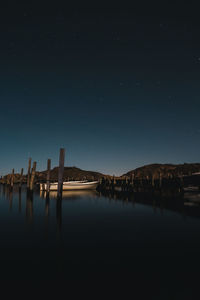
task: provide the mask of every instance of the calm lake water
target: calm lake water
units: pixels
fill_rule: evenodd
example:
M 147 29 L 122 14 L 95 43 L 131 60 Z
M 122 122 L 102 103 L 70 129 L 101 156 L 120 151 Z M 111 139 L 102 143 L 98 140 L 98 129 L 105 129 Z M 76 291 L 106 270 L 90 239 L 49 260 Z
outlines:
M 1 285 L 5 287 L 8 292 L 21 292 L 26 290 L 27 295 L 40 291 L 46 294 L 54 292 L 58 294 L 62 292 L 75 294 L 82 293 L 83 297 L 93 295 L 93 299 L 100 295 L 106 298 L 111 298 L 122 293 L 124 299 L 132 299 L 139 294 L 141 299 L 187 299 L 196 299 L 194 295 L 198 289 L 200 270 L 200 215 L 199 206 L 190 205 L 187 199 L 163 198 L 159 196 L 138 196 L 121 198 L 101 196 L 95 192 L 65 192 L 62 201 L 57 201 L 56 194 L 50 194 L 50 199 L 46 200 L 45 195 L 35 191 L 32 199 L 27 196 L 25 187 L 20 194 L 17 190 L 11 193 L 4 187 L 0 185 L 0 243 Z

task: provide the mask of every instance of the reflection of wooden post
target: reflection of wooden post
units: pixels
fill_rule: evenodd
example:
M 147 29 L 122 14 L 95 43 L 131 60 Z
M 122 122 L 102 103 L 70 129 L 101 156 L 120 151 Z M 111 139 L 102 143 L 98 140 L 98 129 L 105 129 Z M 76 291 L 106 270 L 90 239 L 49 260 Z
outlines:
M 9 195 L 9 209 L 11 212 L 12 208 L 13 196 L 13 191 L 11 190 L 12 191 L 8 191 Z
M 31 188 L 30 187 L 30 181 L 31 167 L 31 158 L 29 158 L 28 170 L 27 179 L 27 189 Z
M 14 183 L 14 169 L 12 170 L 11 181 L 11 189 L 13 189 Z
M 19 184 L 19 188 L 20 190 L 22 186 L 23 176 L 23 167 L 21 170 L 20 180 Z
M 27 195 L 26 204 L 26 217 L 29 223 L 32 223 L 33 219 L 33 194 L 32 196 L 29 192 Z
M 57 229 L 59 234 L 61 233 L 62 219 L 62 201 L 59 197 L 57 200 L 56 207 L 56 211 L 57 225 Z
M 45 216 L 48 217 L 49 215 L 49 197 L 46 197 L 45 206 Z
M 51 164 L 51 159 L 48 159 L 47 164 L 47 196 L 49 196 L 50 188 L 50 178 Z
M 36 164 L 38 163 L 34 162 L 33 165 L 31 176 L 30 183 L 30 191 L 33 191 L 34 186 L 34 182 L 36 170 Z
M 63 181 L 64 167 L 65 153 L 65 149 L 61 148 L 60 151 L 59 165 L 58 176 L 58 187 L 57 196 L 58 198 L 62 198 Z
M 18 207 L 20 213 L 21 211 L 21 190 L 19 190 L 19 206 Z

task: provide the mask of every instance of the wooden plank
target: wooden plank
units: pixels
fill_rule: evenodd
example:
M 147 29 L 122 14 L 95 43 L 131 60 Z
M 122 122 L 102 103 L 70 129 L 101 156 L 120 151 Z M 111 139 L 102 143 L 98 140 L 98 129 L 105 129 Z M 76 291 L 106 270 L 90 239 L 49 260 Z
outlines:
M 65 156 L 65 149 L 63 148 L 61 148 L 60 151 L 59 163 L 58 178 L 58 187 L 57 196 L 60 200 L 62 197 L 63 181 L 64 168 Z

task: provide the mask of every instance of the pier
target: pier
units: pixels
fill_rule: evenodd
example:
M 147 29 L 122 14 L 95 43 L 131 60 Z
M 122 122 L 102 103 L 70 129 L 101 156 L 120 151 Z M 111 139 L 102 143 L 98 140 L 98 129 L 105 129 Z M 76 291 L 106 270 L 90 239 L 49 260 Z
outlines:
M 37 163 L 35 160 L 32 166 L 32 158 L 28 159 L 27 173 L 25 176 L 23 167 L 20 173 L 15 173 L 14 167 L 11 172 L 11 173 L 1 178 L 0 183 L 7 186 L 12 192 L 14 185 L 18 185 L 19 190 L 21 190 L 22 186 L 26 184 L 27 193 L 31 195 L 35 189 L 38 189 L 40 184 L 46 184 L 46 197 L 49 197 L 51 183 L 56 182 L 58 183 L 57 194 L 57 199 L 62 199 L 63 187 L 63 181 L 85 181 L 83 180 L 92 181 L 98 181 L 97 191 L 106 194 L 114 194 L 124 195 L 138 193 L 145 193 L 149 194 L 156 193 L 162 193 L 171 195 L 182 194 L 184 193 L 184 188 L 193 185 L 200 191 L 200 173 L 196 173 L 193 175 L 192 173 L 184 175 L 183 172 L 178 173 L 159 171 L 161 172 L 153 172 L 146 176 L 129 171 L 129 175 L 118 177 L 108 175 L 104 176 L 100 173 L 96 172 L 84 171 L 75 167 L 65 167 L 65 149 L 61 147 L 59 155 L 59 167 L 52 169 L 51 166 L 51 159 L 47 158 L 47 170 L 42 172 L 37 172 Z M 68 168 L 73 177 L 66 176 L 66 169 Z M 86 172 L 87 176 L 84 176 Z

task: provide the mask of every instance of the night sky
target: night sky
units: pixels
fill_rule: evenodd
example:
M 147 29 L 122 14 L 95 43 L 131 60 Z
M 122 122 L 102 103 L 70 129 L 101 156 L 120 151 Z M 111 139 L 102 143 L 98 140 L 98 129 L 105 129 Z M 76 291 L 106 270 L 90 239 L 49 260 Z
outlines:
M 118 175 L 140 166 L 151 163 L 179 163 L 200 161 L 200 123 L 199 119 L 200 97 L 200 17 L 186 12 L 158 14 L 153 10 L 138 11 L 134 9 L 68 9 L 64 7 L 36 9 L 30 5 L 26 7 L 15 7 L 1 11 L 0 30 L 0 114 L 1 126 L 0 175 L 8 172 L 14 167 L 18 172 L 22 166 L 26 168 L 29 156 L 38 162 L 38 170 L 46 169 L 46 159 L 51 157 L 53 166 L 58 165 L 59 147 L 66 147 L 66 165 Z

